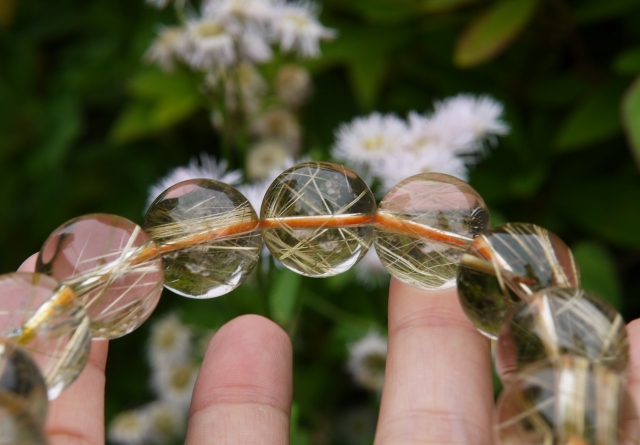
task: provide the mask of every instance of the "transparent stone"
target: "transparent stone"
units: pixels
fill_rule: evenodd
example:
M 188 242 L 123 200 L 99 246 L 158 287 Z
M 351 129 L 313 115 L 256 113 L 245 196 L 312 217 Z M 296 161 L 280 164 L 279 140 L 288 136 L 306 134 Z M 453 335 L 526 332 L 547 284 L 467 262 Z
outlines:
M 231 291 L 241 284 L 257 264 L 262 246 L 262 240 L 258 228 L 259 222 L 255 211 L 245 197 L 231 186 L 218 181 L 207 179 L 193 179 L 176 184 L 165 191 L 152 203 L 145 216 L 144 227 L 160 247 L 163 255 L 165 287 L 180 295 L 195 298 L 209 298 L 221 296 Z
M 579 274 L 570 250 L 557 236 L 543 228 L 532 224 L 515 223 L 502 225 L 489 230 L 474 239 L 469 248 L 462 256 L 457 278 L 458 292 L 461 305 L 467 316 L 480 331 L 492 339 L 496 339 L 499 330 L 509 310 L 516 304 L 539 290 L 550 287 L 579 287 Z
M 49 399 L 54 399 L 79 376 L 88 361 L 91 345 L 90 323 L 83 306 L 70 288 L 62 285 L 55 279 L 42 274 L 18 272 L 0 275 L 0 337 L 10 337 L 23 347 L 37 364 L 46 381 Z
M 45 434 L 43 430 L 43 425 L 38 419 L 33 416 L 25 406 L 13 397 L 0 390 L 0 445 L 46 445 L 48 442 Z
M 516 305 L 508 316 L 499 333 L 496 351 L 496 366 L 501 378 L 506 379 L 523 367 L 538 360 L 546 358 L 557 360 L 561 355 L 567 355 L 584 357 L 592 363 L 606 367 L 621 375 L 626 375 L 629 365 L 629 345 L 625 323 L 619 312 L 605 301 L 593 294 L 578 288 L 550 288 L 538 292 L 527 300 Z
M 393 276 L 415 287 L 434 290 L 455 286 L 458 267 L 461 256 L 475 237 L 490 227 L 490 218 L 484 202 L 477 192 L 466 183 L 452 176 L 436 173 L 426 173 L 407 178 L 390 190 L 380 203 L 376 216 L 375 233 L 374 241 L 378 255 L 382 263 Z
M 605 367 L 591 366 L 588 360 L 580 357 L 562 357 L 560 362 L 552 363 L 548 361 L 537 362 L 522 369 L 504 389 L 498 400 L 494 427 L 497 445 L 629 445 L 638 443 L 639 429 L 637 414 L 632 400 L 625 388 L 624 379 L 616 373 Z
M 94 338 L 112 339 L 122 336 L 132 331 L 144 322 L 156 306 L 162 292 L 162 264 L 157 247 L 141 227 L 122 217 L 105 214 L 89 214 L 69 221 L 54 231 L 45 242 L 38 257 L 36 270 L 52 276 L 70 286 L 80 298 L 88 313 Z
M 262 203 L 261 214 L 262 235 L 272 255 L 290 269 L 303 275 L 314 277 L 325 277 L 339 274 L 349 269 L 368 251 L 373 239 L 373 221 L 376 209 L 375 199 L 368 187 L 356 173 L 342 165 L 326 162 L 305 162 L 285 171 L 271 184 Z
M 9 339 L 0 338 L 0 392 L 4 392 L 8 399 L 15 399 L 15 403 L 22 403 L 32 416 L 42 424 L 46 421 L 48 404 L 46 383 L 37 365 L 25 350 Z

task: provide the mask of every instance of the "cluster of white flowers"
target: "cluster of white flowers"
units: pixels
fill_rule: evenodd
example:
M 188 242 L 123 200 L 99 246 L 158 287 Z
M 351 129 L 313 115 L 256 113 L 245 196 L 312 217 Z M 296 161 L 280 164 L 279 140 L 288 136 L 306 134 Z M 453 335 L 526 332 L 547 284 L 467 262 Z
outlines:
M 335 31 L 325 27 L 318 21 L 318 8 L 309 1 L 303 0 L 292 2 L 281 0 L 206 0 L 202 6 L 201 15 L 188 18 L 183 27 L 170 27 L 162 29 L 146 55 L 147 60 L 157 62 L 163 69 L 172 70 L 175 62 L 182 62 L 197 70 L 223 75 L 228 70 L 240 62 L 263 63 L 273 59 L 272 44 L 278 45 L 281 51 L 293 52 L 302 57 L 316 57 L 320 54 L 319 41 L 335 37 Z M 169 0 L 152 0 L 156 6 L 163 7 L 169 4 Z
M 367 389 L 377 392 L 381 392 L 383 388 L 388 344 L 386 337 L 376 331 L 370 331 L 367 335 L 363 337 L 349 346 L 349 357 L 347 363 L 347 367 L 357 384 Z
M 393 115 L 372 114 L 366 117 L 357 118 L 339 128 L 336 134 L 336 142 L 332 152 L 333 157 L 347 163 L 369 180 L 377 179 L 382 183 L 383 193 L 405 178 L 421 173 L 430 172 L 446 173 L 465 180 L 468 175 L 467 164 L 474 162 L 487 143 L 495 143 L 497 135 L 504 135 L 510 130 L 502 119 L 503 105 L 487 96 L 478 97 L 468 94 L 461 94 L 434 104 L 434 113 L 426 114 L 410 113 L 406 121 Z
M 171 443 L 182 436 L 186 428 L 190 402 L 199 366 L 194 360 L 193 345 L 195 335 L 193 329 L 182 323 L 176 314 L 172 314 L 156 322 L 152 325 L 149 346 L 149 360 L 152 371 L 151 385 L 158 399 L 141 407 L 121 413 L 112 420 L 108 429 L 109 440 L 113 443 L 123 445 L 141 445 L 163 443 Z M 209 332 L 200 336 L 207 341 L 210 337 Z

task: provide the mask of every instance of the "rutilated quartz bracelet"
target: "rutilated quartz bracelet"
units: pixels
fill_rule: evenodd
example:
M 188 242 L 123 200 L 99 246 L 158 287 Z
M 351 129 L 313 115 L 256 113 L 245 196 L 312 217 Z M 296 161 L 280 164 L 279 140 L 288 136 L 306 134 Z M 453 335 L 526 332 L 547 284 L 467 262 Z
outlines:
M 578 271 L 569 248 L 557 237 L 539 226 L 519 223 L 491 227 L 489 215 L 481 196 L 466 183 L 449 175 L 430 173 L 409 177 L 390 190 L 378 206 L 366 183 L 347 167 L 327 162 L 305 162 L 283 172 L 268 189 L 258 216 L 245 197 L 231 186 L 211 179 L 195 179 L 178 183 L 160 194 L 148 209 L 142 227 L 120 216 L 101 214 L 85 215 L 63 224 L 48 237 L 38 255 L 35 273 L 11 273 L 0 276 L 0 437 L 19 444 L 45 444 L 44 426 L 48 400 L 57 397 L 81 372 L 88 360 L 91 338 L 115 339 L 134 330 L 147 319 L 157 304 L 163 287 L 190 298 L 212 298 L 229 292 L 241 284 L 256 265 L 264 241 L 274 258 L 295 272 L 314 278 L 340 274 L 354 265 L 374 243 L 381 262 L 395 278 L 421 289 L 434 290 L 457 286 L 462 309 L 481 333 L 496 341 L 495 364 L 505 387 L 497 403 L 494 431 L 497 444 L 542 445 L 606 445 L 639 443 L 639 430 L 635 409 L 625 385 L 629 364 L 629 348 L 625 325 L 619 313 L 602 299 L 581 289 Z

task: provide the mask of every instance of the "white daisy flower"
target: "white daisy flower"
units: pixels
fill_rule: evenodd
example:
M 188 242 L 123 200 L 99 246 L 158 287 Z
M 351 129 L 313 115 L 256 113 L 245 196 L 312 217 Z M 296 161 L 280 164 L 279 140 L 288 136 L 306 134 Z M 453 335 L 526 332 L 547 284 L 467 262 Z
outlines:
M 204 16 L 232 22 L 236 25 L 239 20 L 249 20 L 261 24 L 267 23 L 273 16 L 273 1 L 269 0 L 207 0 L 203 3 L 202 10 Z
M 443 146 L 450 147 L 456 154 L 469 154 L 477 151 L 482 148 L 482 140 L 495 138 L 496 135 L 503 135 L 509 133 L 509 127 L 502 119 L 503 105 L 492 98 L 485 95 L 479 97 L 469 94 L 460 94 L 456 96 L 434 104 L 435 111 L 431 117 L 438 129 Z
M 270 179 L 273 175 L 274 171 L 282 172 L 284 166 L 287 165 L 287 159 L 289 155 L 287 147 L 279 140 L 269 139 L 265 139 L 252 146 L 249 150 L 246 163 L 246 170 L 248 178 L 253 181 L 266 179 Z
M 183 435 L 187 428 L 188 410 L 163 401 L 155 401 L 140 408 L 149 419 L 152 442 L 160 444 L 173 443 Z
M 184 30 L 179 27 L 165 27 L 160 30 L 157 38 L 154 41 L 143 57 L 148 63 L 157 63 L 164 71 L 169 72 L 173 71 L 176 61 L 181 59 L 187 53 L 189 46 L 189 40 Z
M 189 39 L 189 50 L 184 56 L 186 62 L 194 69 L 205 71 L 213 70 L 219 67 L 226 67 L 234 63 L 237 59 L 237 55 L 234 47 L 234 39 L 232 35 L 228 33 L 223 23 L 216 19 L 204 18 L 192 19 L 187 22 L 187 31 Z
M 220 181 L 230 185 L 238 184 L 243 176 L 239 170 L 227 171 L 228 164 L 225 160 L 217 161 L 212 157 L 203 153 L 200 156 L 200 161 L 194 158 L 188 166 L 176 168 L 170 172 L 149 189 L 147 208 L 155 199 L 160 194 L 170 187 L 180 182 L 191 179 L 204 178 L 212 179 Z
M 385 193 L 398 183 L 406 178 L 422 173 L 435 172 L 448 174 L 466 181 L 468 178 L 468 170 L 464 162 L 464 160 L 447 150 L 437 147 L 433 147 L 416 153 L 407 151 L 397 156 L 391 156 L 383 161 L 372 165 L 372 173 L 381 180 L 383 190 L 382 193 Z
M 356 280 L 367 287 L 375 287 L 389 282 L 390 274 L 382 264 L 373 245 L 365 255 L 354 267 L 356 274 Z
M 279 68 L 274 80 L 274 89 L 279 98 L 284 104 L 294 108 L 298 108 L 305 103 L 311 94 L 312 90 L 312 83 L 310 74 L 304 67 L 288 64 L 283 65 Z
M 169 5 L 169 4 L 173 0 L 146 0 L 146 3 L 159 9 L 162 9 Z M 185 0 L 175 0 L 175 5 L 179 8 L 183 8 L 184 6 Z
M 193 362 L 185 362 L 173 365 L 166 364 L 161 367 L 154 367 L 151 380 L 151 386 L 160 399 L 181 408 L 188 409 L 192 396 L 193 390 L 198 373 L 198 367 Z
M 148 443 L 152 438 L 152 431 L 150 419 L 147 413 L 141 410 L 130 410 L 121 413 L 115 416 L 110 423 L 107 429 L 107 436 L 110 442 L 120 445 L 143 445 Z
M 295 153 L 299 148 L 301 141 L 301 129 L 298 120 L 294 114 L 287 110 L 282 108 L 276 108 L 268 111 L 257 118 L 251 125 L 251 131 L 254 136 L 264 139 L 278 140 L 289 149 L 289 153 Z
M 393 115 L 383 115 L 379 113 L 374 113 L 368 116 L 357 118 L 347 124 L 342 124 L 336 132 L 337 139 L 332 151 L 332 156 L 337 159 L 345 161 L 350 164 L 366 176 L 366 171 L 373 169 L 375 166 L 395 156 L 403 145 L 408 130 L 404 121 Z
M 304 57 L 316 57 L 320 55 L 319 41 L 335 38 L 336 31 L 325 27 L 317 20 L 318 8 L 314 3 L 302 0 L 295 2 L 280 2 L 274 6 L 273 20 L 272 25 L 274 33 L 274 38 L 280 45 L 282 51 L 297 51 L 298 54 Z
M 380 392 L 383 386 L 387 354 L 387 338 L 375 331 L 370 331 L 367 335 L 349 346 L 349 355 L 347 367 L 356 382 L 363 387 L 370 390 Z
M 242 57 L 257 63 L 264 63 L 270 61 L 273 57 L 273 53 L 271 47 L 267 41 L 264 33 L 254 26 L 246 26 L 238 37 L 239 43 L 239 50 Z
M 151 364 L 158 367 L 185 362 L 189 359 L 192 349 L 191 341 L 192 335 L 191 329 L 182 323 L 176 314 L 171 314 L 153 323 L 151 329 L 149 343 L 149 356 Z

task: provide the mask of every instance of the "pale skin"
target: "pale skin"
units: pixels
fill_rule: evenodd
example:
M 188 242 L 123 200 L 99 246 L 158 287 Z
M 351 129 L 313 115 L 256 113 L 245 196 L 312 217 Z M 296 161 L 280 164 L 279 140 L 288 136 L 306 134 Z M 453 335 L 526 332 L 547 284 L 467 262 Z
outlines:
M 459 305 L 455 289 L 433 292 L 419 290 L 392 279 L 389 297 L 389 345 L 385 382 L 374 445 L 488 445 L 492 443 L 491 425 L 493 402 L 490 344 L 467 320 Z M 289 420 L 292 397 L 292 349 L 289 337 L 279 326 L 267 319 L 256 315 L 245 315 L 230 321 L 217 332 L 208 347 L 193 394 L 186 445 L 285 445 L 289 443 Z M 97 445 L 105 443 L 104 424 L 104 374 L 108 345 L 107 341 L 94 341 L 88 366 L 76 382 L 51 404 L 46 427 L 52 445 Z M 637 403 L 640 402 L 640 319 L 628 324 L 631 349 L 629 389 Z M 35 257 L 31 257 L 20 267 L 22 271 L 34 270 Z

